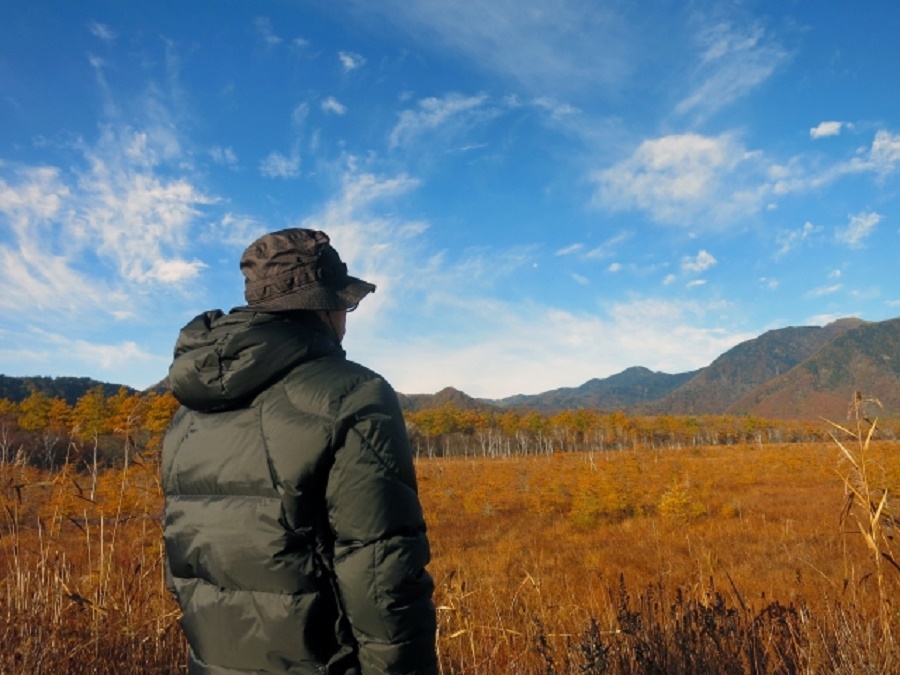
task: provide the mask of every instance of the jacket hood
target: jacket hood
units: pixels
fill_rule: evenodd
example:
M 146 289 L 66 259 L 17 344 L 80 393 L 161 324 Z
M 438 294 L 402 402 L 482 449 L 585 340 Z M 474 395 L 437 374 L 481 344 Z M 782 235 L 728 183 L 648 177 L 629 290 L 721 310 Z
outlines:
M 226 315 L 218 309 L 199 314 L 181 330 L 174 351 L 174 360 L 169 370 L 169 380 L 174 397 L 183 405 L 199 412 L 212 412 L 240 407 L 302 362 L 332 355 L 344 356 L 343 348 L 330 337 L 317 329 L 312 321 L 303 321 L 294 316 L 236 310 Z

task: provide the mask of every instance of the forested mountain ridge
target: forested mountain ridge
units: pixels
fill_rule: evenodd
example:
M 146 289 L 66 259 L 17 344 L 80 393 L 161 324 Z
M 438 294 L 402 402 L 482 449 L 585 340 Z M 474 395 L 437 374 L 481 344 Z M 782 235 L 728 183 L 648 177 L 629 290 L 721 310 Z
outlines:
M 832 340 L 849 330 L 866 324 L 859 319 L 843 319 L 823 326 L 790 327 L 768 331 L 758 337 L 739 344 L 725 352 L 685 384 L 661 399 L 639 407 L 641 414 L 723 414 L 733 403 L 765 383 L 786 373 L 813 355 Z
M 402 409 L 406 412 L 413 412 L 430 408 L 436 408 L 448 405 L 463 410 L 482 410 L 494 408 L 493 402 L 478 400 L 452 387 L 447 387 L 434 394 L 409 394 L 397 393 Z
M 64 400 L 67 404 L 72 405 L 88 391 L 98 386 L 102 388 L 106 396 L 113 396 L 123 385 L 107 383 L 84 377 L 50 377 L 40 376 L 18 377 L 8 376 L 0 374 L 0 399 L 7 399 L 14 402 L 19 402 L 29 396 L 34 389 L 50 398 L 58 398 Z M 126 387 L 129 393 L 135 393 L 134 388 Z
M 629 408 L 641 403 L 658 400 L 675 390 L 696 376 L 701 371 L 694 371 L 678 374 L 670 374 L 652 371 L 644 367 L 635 366 L 607 378 L 594 378 L 579 386 L 556 389 L 536 395 L 519 395 L 489 402 L 504 407 L 522 408 L 544 412 L 555 412 L 566 409 L 587 408 L 620 409 Z
M 856 391 L 878 399 L 887 413 L 897 414 L 900 410 L 900 318 L 881 322 L 863 324 L 838 335 L 792 370 L 761 385 L 731 404 L 725 412 L 732 414 L 752 414 L 768 418 L 785 417 L 799 417 L 808 418 L 823 416 L 836 421 L 845 419 L 848 405 Z

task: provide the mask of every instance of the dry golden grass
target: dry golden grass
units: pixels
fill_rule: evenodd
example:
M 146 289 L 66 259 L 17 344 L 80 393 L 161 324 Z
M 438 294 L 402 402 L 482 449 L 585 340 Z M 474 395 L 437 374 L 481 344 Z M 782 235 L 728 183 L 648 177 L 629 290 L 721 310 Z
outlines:
M 420 462 L 423 501 L 429 517 L 435 560 L 431 569 L 438 583 L 442 660 L 448 672 L 545 672 L 550 655 L 570 670 L 593 619 L 601 635 L 622 636 L 620 578 L 634 597 L 652 593 L 660 631 L 676 620 L 667 610 L 686 612 L 689 601 L 713 608 L 718 595 L 749 622 L 778 603 L 806 616 L 804 664 L 814 672 L 831 672 L 839 625 L 845 633 L 852 618 L 859 650 L 867 643 L 870 620 L 878 620 L 878 595 L 865 543 L 858 533 L 841 529 L 840 509 L 844 496 L 834 445 L 738 446 L 662 452 L 618 452 L 605 455 L 563 454 L 486 462 L 459 459 Z M 878 480 L 892 491 L 899 487 L 897 443 L 880 443 L 871 448 L 883 470 Z M 884 580 L 896 589 L 896 578 Z
M 877 570 L 863 535 L 841 522 L 845 491 L 836 444 L 818 443 L 540 455 L 514 459 L 437 459 L 418 462 L 421 496 L 429 523 L 439 620 L 439 648 L 443 673 L 819 673 L 892 672 L 900 655 L 891 638 L 897 610 L 883 600 L 895 596 L 900 575 Z M 0 499 L 5 515 L 0 538 L 0 673 L 184 673 L 185 645 L 177 628 L 176 607 L 163 588 L 160 534 L 161 499 L 155 466 L 134 465 L 100 474 L 96 482 L 67 468 L 50 475 L 26 467 L 0 466 Z M 900 442 L 869 441 L 866 446 L 870 485 L 893 495 L 900 487 Z

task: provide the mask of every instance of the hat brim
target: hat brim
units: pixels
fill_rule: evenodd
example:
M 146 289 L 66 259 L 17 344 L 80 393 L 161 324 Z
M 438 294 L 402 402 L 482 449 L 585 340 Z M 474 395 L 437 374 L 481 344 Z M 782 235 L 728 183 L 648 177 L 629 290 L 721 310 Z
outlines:
M 235 309 L 275 312 L 305 310 L 345 310 L 355 306 L 367 295 L 375 291 L 375 285 L 360 279 L 348 276 L 345 285 L 339 288 L 318 284 L 312 284 L 277 297 L 240 307 Z

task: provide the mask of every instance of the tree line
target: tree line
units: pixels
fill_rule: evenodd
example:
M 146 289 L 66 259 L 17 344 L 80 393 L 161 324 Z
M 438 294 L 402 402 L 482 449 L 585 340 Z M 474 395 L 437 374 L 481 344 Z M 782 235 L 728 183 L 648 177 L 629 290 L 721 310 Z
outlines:
M 621 411 L 607 412 L 591 409 L 580 409 L 548 414 L 527 410 L 472 410 L 450 404 L 404 413 L 412 446 L 416 456 L 435 457 L 469 456 L 504 457 L 559 452 L 597 452 L 645 448 L 654 450 L 723 445 L 828 441 L 831 428 L 824 420 L 768 419 L 751 416 L 705 415 L 681 416 L 630 416 Z M 163 436 L 179 404 L 170 393 L 141 393 L 122 387 L 113 396 L 97 385 L 86 392 L 73 404 L 35 389 L 19 403 L 0 397 L 0 465 L 19 463 L 51 470 L 67 463 L 96 473 L 97 468 L 124 465 L 135 459 L 156 458 Z M 900 419 L 879 422 L 881 437 L 892 439 L 900 437 Z
M 95 471 L 99 468 L 129 463 L 136 457 L 156 451 L 178 405 L 171 393 L 139 393 L 122 386 L 114 395 L 108 395 L 101 384 L 90 389 L 72 405 L 62 398 L 48 395 L 34 387 L 27 397 L 18 402 L 0 398 L 0 465 L 15 463 L 32 465 L 51 470 L 65 463 L 74 464 Z
M 553 414 L 524 410 L 483 410 L 464 409 L 449 405 L 407 413 L 405 417 L 415 452 L 420 456 L 507 456 L 557 452 L 595 452 L 646 448 L 655 450 L 720 445 L 810 442 L 829 440 L 832 428 L 824 419 L 767 419 L 754 416 L 702 415 L 676 416 L 672 415 L 630 416 L 621 411 L 606 412 L 593 409 L 568 410 Z M 894 439 L 900 435 L 900 419 L 879 422 L 880 437 Z

